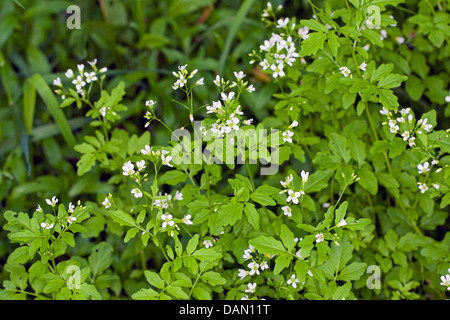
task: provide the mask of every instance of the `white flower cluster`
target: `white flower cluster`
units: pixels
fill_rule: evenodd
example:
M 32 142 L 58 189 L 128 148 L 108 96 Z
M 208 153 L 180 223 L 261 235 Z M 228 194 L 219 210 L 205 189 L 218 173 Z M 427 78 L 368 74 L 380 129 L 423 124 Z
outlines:
M 175 77 L 177 78 L 176 82 L 175 82 L 172 87 L 174 91 L 175 90 L 186 87 L 187 90 L 187 81 L 195 76 L 195 75 L 198 71 L 198 69 L 196 69 L 189 73 L 187 69 L 187 63 L 186 65 L 180 66 L 178 68 L 178 72 L 172 72 Z M 204 79 L 203 77 L 198 80 L 197 80 L 193 86 L 197 86 L 205 84 L 204 83 Z
M 288 196 L 286 200 L 289 203 L 298 204 L 299 202 L 299 198 L 301 198 L 301 196 L 305 195 L 305 192 L 301 189 L 297 191 L 295 189 L 293 185 L 293 175 L 291 174 L 285 178 L 285 181 L 280 181 L 281 184 L 285 189 L 281 191 L 280 190 L 280 194 L 288 192 Z M 304 185 L 307 181 L 310 173 L 303 170 L 301 172 L 302 184 L 304 188 Z M 288 206 L 283 206 L 282 208 L 283 212 L 286 216 L 291 217 L 292 213 L 292 209 Z
M 390 133 L 400 134 L 404 141 L 407 141 L 410 147 L 416 146 L 415 145 L 416 134 L 423 134 L 423 131 L 430 132 L 432 128 L 432 124 L 429 124 L 427 119 L 420 119 L 416 122 L 414 122 L 414 116 L 410 108 L 404 108 L 399 111 L 394 112 L 390 111 L 383 107 L 379 112 L 384 115 L 388 118 L 388 121 L 381 124 L 385 125 L 388 124 Z M 398 112 L 401 114 L 399 116 Z
M 290 125 L 286 131 L 282 132 L 282 138 L 284 142 L 292 143 L 292 138 L 294 134 L 294 132 L 290 131 L 292 129 L 298 126 L 298 121 L 294 120 L 291 125 Z
M 84 64 L 77 64 L 77 74 L 71 69 L 66 70 L 65 77 L 71 81 L 75 88 L 76 93 L 81 97 L 85 97 L 90 90 L 90 88 L 86 91 L 86 85 L 92 85 L 94 82 L 99 81 L 98 75 L 106 72 L 107 68 L 105 67 L 98 70 L 96 65 L 97 63 L 97 58 L 92 61 L 87 61 L 92 70 L 87 71 Z M 53 82 L 54 87 L 55 86 L 59 88 L 54 91 L 64 99 L 65 99 L 67 94 L 69 94 L 69 91 L 65 91 L 63 84 L 60 78 L 58 76 Z
M 260 275 L 261 271 L 268 270 L 269 268 L 269 264 L 268 260 L 275 257 L 267 254 L 263 256 L 259 256 L 258 255 L 259 259 L 255 260 L 256 255 L 257 256 L 255 248 L 252 246 L 250 244 L 246 250 L 245 248 L 243 257 L 245 261 L 252 260 L 247 264 L 248 270 L 242 269 L 238 269 L 238 277 L 242 280 L 248 276 L 255 276 Z
M 207 114 L 215 114 L 217 118 L 216 122 L 212 124 L 209 129 L 203 126 L 201 128 L 202 134 L 207 135 L 209 130 L 216 138 L 221 138 L 230 133 L 239 131 L 241 122 L 249 126 L 253 121 L 253 119 L 242 120 L 241 118 L 244 114 L 238 101 L 240 95 L 244 90 L 251 93 L 255 91 L 255 88 L 246 81 L 243 80 L 245 76 L 244 71 L 239 72 L 234 72 L 236 79 L 236 81 L 231 82 L 223 80 L 218 74 L 213 82 L 220 89 L 220 100 L 214 102 L 210 105 L 206 106 Z M 228 91 L 229 89 L 237 87 L 237 93 L 234 91 Z
M 164 199 L 155 199 L 153 205 L 157 207 L 161 207 L 163 209 L 168 209 L 172 200 L 172 196 L 171 195 L 166 193 L 164 197 L 168 197 Z M 178 201 L 183 200 L 183 194 L 179 191 L 177 190 L 173 198 L 173 199 Z M 190 219 L 190 214 L 188 218 L 186 215 L 187 218 L 186 222 L 187 221 Z M 190 223 L 185 223 L 188 224 Z
M 448 291 L 449 290 L 450 292 L 450 274 L 445 275 L 444 277 L 444 275 L 440 278 L 442 282 L 440 283 L 441 285 L 446 287 Z M 448 270 L 449 274 L 450 272 L 450 267 Z
M 69 214 L 63 221 L 61 217 L 57 216 L 56 218 L 59 222 L 63 228 L 66 224 L 69 225 L 76 221 L 77 219 L 74 214 L 77 207 L 78 207 L 82 208 L 81 203 L 80 201 L 77 202 L 77 206 L 76 208 L 75 206 L 71 201 L 68 206 L 67 211 Z M 56 196 L 54 196 L 50 199 L 45 199 L 46 203 L 53 208 L 53 212 L 55 213 L 55 207 L 59 200 Z M 53 222 L 47 222 L 43 221 L 45 222 L 41 222 L 40 226 L 44 229 L 45 229 L 49 230 L 54 228 L 54 226 L 55 226 Z M 43 213 L 44 211 L 39 204 L 38 205 L 35 211 L 39 213 Z
M 260 64 L 263 70 L 271 70 L 273 78 L 284 77 L 285 75 L 284 69 L 286 65 L 292 66 L 299 56 L 293 37 L 290 35 L 284 33 L 278 34 L 273 33 L 271 37 L 260 46 L 261 54 L 265 54 Z M 288 28 L 287 25 L 289 18 L 278 20 L 278 28 Z M 255 55 L 253 52 L 251 55 Z

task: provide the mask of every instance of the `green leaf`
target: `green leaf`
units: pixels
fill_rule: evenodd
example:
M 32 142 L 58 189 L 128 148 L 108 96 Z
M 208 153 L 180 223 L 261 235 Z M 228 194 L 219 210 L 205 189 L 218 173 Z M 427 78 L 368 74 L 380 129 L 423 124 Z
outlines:
M 153 300 L 157 298 L 159 294 L 158 292 L 152 289 L 142 289 L 137 292 L 133 294 L 132 293 L 132 298 L 136 300 Z
M 333 171 L 332 171 L 328 169 L 326 170 L 320 170 L 310 174 L 308 179 L 304 186 L 304 190 L 306 193 L 319 191 L 326 187 L 328 185 L 328 181 L 331 177 L 333 175 Z
M 275 266 L 273 270 L 274 274 L 276 275 L 280 273 L 283 269 L 288 268 L 293 258 L 293 256 L 285 253 L 284 254 L 280 254 L 280 255 L 276 257 L 275 262 Z
M 123 226 L 136 227 L 137 225 L 133 217 L 127 213 L 121 210 L 108 210 L 108 215 L 116 222 Z
M 375 175 L 369 168 L 365 167 L 364 167 L 359 170 L 357 175 L 360 179 L 358 181 L 359 184 L 370 193 L 373 195 L 376 195 L 378 190 L 378 181 Z
M 380 47 L 384 47 L 384 44 L 380 37 L 380 33 L 373 30 L 367 29 L 366 29 L 362 31 L 363 36 L 365 36 L 371 43 Z
M 348 146 L 353 159 L 357 161 L 360 168 L 363 163 L 364 163 L 366 156 L 366 146 L 364 142 L 358 139 L 354 133 L 349 134 L 348 142 Z
M 399 106 L 398 99 L 391 90 L 385 89 L 379 89 L 378 93 L 379 99 L 379 101 L 386 109 L 390 110 L 394 110 Z
M 311 55 L 315 54 L 318 50 L 323 48 L 324 42 L 326 38 L 326 34 L 321 32 L 318 32 L 314 33 L 310 33 L 308 38 L 301 43 L 301 49 L 299 53 L 300 57 L 310 56 Z
M 249 241 L 249 244 L 256 248 L 256 249 L 262 253 L 265 253 L 273 255 L 274 254 L 279 254 L 287 252 L 281 242 L 269 236 L 267 236 L 261 235 L 256 238 Z
M 313 19 L 307 19 L 309 20 L 304 19 L 302 20 L 300 20 L 300 22 L 303 26 L 307 26 L 308 28 L 313 30 L 316 31 L 328 32 L 328 28 L 324 25 L 318 21 Z
M 246 215 L 248 221 L 252 226 L 255 230 L 259 230 L 260 224 L 260 216 L 256 209 L 254 204 L 250 203 L 246 203 L 244 211 Z
M 334 153 L 340 156 L 341 156 L 345 163 L 348 163 L 351 158 L 350 150 L 349 149 L 347 139 L 343 136 L 334 132 L 330 134 L 330 135 L 329 147 Z
M 337 280 L 346 281 L 352 281 L 359 280 L 365 271 L 367 266 L 367 264 L 366 263 L 358 262 L 353 262 L 353 263 L 345 267 L 339 274 L 337 278 Z
M 216 223 L 219 226 L 233 225 L 240 219 L 241 219 L 244 208 L 244 207 L 242 203 L 238 203 L 234 204 L 233 205 L 232 203 L 221 206 L 218 212 Z
M 158 274 L 149 270 L 145 270 L 144 274 L 145 274 L 146 279 L 150 285 L 151 285 L 159 289 L 164 289 L 165 285 L 164 282 Z
M 202 280 L 209 283 L 210 285 L 217 286 L 217 285 L 221 286 L 225 285 L 227 281 L 226 280 L 219 272 L 210 271 L 206 271 L 208 272 L 205 272 L 200 276 L 201 280 Z
M 97 275 L 101 273 L 108 268 L 109 268 L 113 260 L 112 256 L 113 248 L 109 243 L 105 242 L 101 242 L 92 248 L 92 252 L 88 259 L 90 268 L 93 274 Z
M 189 241 L 186 247 L 186 252 L 187 250 L 188 255 L 191 255 L 196 249 L 198 245 L 199 239 L 199 235 L 197 234 L 195 234 Z
M 162 184 L 175 185 L 181 182 L 184 182 L 188 177 L 188 175 L 184 172 L 177 170 L 172 170 L 166 172 L 158 178 L 158 182 L 162 185 Z
M 209 249 L 203 248 L 201 248 L 193 253 L 191 256 L 194 257 L 199 260 L 204 261 L 213 261 L 219 259 L 221 256 L 221 254 L 213 249 L 214 248 L 207 248 Z

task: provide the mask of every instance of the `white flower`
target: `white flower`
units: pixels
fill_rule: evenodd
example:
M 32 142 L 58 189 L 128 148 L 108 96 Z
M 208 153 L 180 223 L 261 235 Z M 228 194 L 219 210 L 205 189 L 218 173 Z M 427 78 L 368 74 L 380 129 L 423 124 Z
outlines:
M 415 139 L 415 137 L 410 137 L 408 142 L 410 147 L 415 146 L 416 145 L 414 141 Z
M 249 272 L 243 269 L 238 269 L 238 278 L 239 276 L 240 280 L 243 280 L 249 273 Z
M 233 98 L 234 100 L 234 95 L 236 94 L 232 91 L 233 92 L 229 92 L 228 96 L 226 93 L 222 92 L 221 94 L 221 98 L 224 102 L 229 103 Z
M 279 76 L 281 77 L 285 76 L 285 74 L 283 70 L 283 65 L 284 64 L 280 63 L 277 65 L 271 65 L 271 70 L 273 70 L 273 77 L 276 78 Z
M 309 34 L 309 28 L 305 26 L 306 27 L 300 28 L 299 27 L 298 34 L 303 40 L 304 40 L 308 38 L 309 38 L 308 32 Z
M 383 40 L 386 38 L 387 38 L 387 31 L 385 29 L 381 29 L 383 30 L 380 30 L 380 39 Z
M 433 187 L 438 190 L 440 189 L 440 185 L 438 184 L 433 184 Z
M 68 223 L 71 224 L 77 220 L 77 218 L 72 216 L 68 216 L 70 217 L 67 217 Z
M 143 148 L 145 149 L 141 149 L 141 153 L 145 155 L 149 155 L 152 149 L 153 148 L 148 145 L 147 145 Z
M 75 84 L 77 91 L 81 90 L 86 84 L 86 83 L 83 79 L 81 75 L 78 75 L 80 76 L 76 76 L 78 77 L 71 82 L 74 84 Z
M 107 72 L 107 68 L 105 67 L 102 68 L 98 71 L 101 73 L 103 73 Z
M 422 194 L 426 192 L 428 190 L 428 186 L 427 188 L 426 184 L 420 182 L 416 183 L 419 185 L 419 190 L 420 190 Z
M 307 182 L 309 176 L 309 172 L 305 172 L 303 169 L 301 172 L 302 182 L 305 183 Z
M 42 228 L 47 229 L 52 229 L 54 225 L 53 223 L 49 224 L 49 223 L 42 222 L 41 225 Z
M 62 86 L 61 80 L 58 76 L 53 82 L 53 85 L 58 86 Z
M 37 208 L 35 211 L 40 212 L 41 212 L 42 214 L 43 210 L 40 206 L 39 204 Z
M 297 287 L 297 283 L 299 283 L 299 280 L 297 279 L 295 274 L 294 274 L 290 277 L 291 278 L 287 280 L 287 284 L 291 284 L 293 288 L 296 288 Z
M 155 105 L 156 101 L 151 100 L 147 100 L 145 104 L 146 106 L 151 108 L 152 107 Z
M 97 59 L 92 60 L 94 61 L 87 61 L 90 66 L 93 67 L 97 64 Z
M 244 249 L 244 253 L 243 258 L 246 260 L 250 259 L 252 257 L 251 254 L 255 250 L 253 246 L 249 245 L 249 248 L 245 250 Z
M 75 77 L 74 76 L 74 74 L 72 70 L 73 69 L 68 69 L 65 73 L 65 76 L 70 79 L 71 78 Z
M 205 247 L 205 248 L 209 248 L 213 246 L 212 242 L 210 241 L 212 240 L 205 240 L 204 239 L 203 244 Z
M 248 289 L 245 290 L 245 292 L 252 293 L 254 293 L 257 285 L 256 283 L 248 283 Z
M 245 120 L 242 122 L 246 125 L 251 125 L 253 121 L 253 119 L 247 119 L 249 120 Z
M 403 44 L 405 42 L 405 38 L 403 37 L 401 37 L 397 36 L 396 38 L 395 36 L 395 40 L 400 44 Z
M 261 67 L 262 65 L 263 70 L 267 70 L 270 66 L 270 65 L 267 59 L 264 59 L 260 64 Z
M 105 207 L 106 208 L 112 207 L 111 206 L 111 204 L 108 198 L 106 197 L 104 201 L 102 203 Z
M 268 265 L 267 261 L 263 261 L 260 265 L 260 269 L 262 270 L 269 269 L 269 265 Z
M 380 111 L 381 114 L 388 115 L 389 114 L 389 110 L 384 107 L 382 107 L 382 109 Z
M 165 166 L 166 165 L 170 167 L 172 167 L 174 166 L 170 164 L 170 162 L 172 159 L 172 157 L 171 156 L 167 156 L 167 158 L 163 153 L 161 156 L 162 162 Z
M 251 85 L 247 87 L 247 91 L 250 93 L 254 92 L 255 90 L 254 86 L 252 85 Z
M 96 81 L 97 79 L 95 72 L 87 73 L 86 71 L 85 74 L 86 82 L 89 83 Z
M 170 214 L 164 215 L 166 214 L 162 214 L 161 217 L 162 221 L 163 219 L 162 227 L 165 228 L 168 226 L 166 225 L 173 226 L 174 226 L 174 221 L 172 219 L 172 215 Z
M 104 118 L 106 115 L 106 111 L 107 111 L 106 107 L 102 107 L 102 109 L 101 107 L 99 111 L 100 113 Z
M 400 135 L 402 136 L 404 141 L 407 141 L 410 137 L 410 133 L 409 131 L 406 131 Z
M 242 71 L 238 71 L 240 72 L 234 72 L 235 77 L 239 80 L 243 79 L 245 76 L 244 72 Z
M 254 275 L 256 272 L 256 275 L 259 275 L 260 273 L 259 268 L 259 264 L 254 261 L 252 261 L 252 262 L 248 264 L 249 270 L 250 268 L 249 275 Z
M 293 128 L 298 126 L 298 121 L 294 120 L 290 126 L 288 127 Z
M 366 71 L 367 63 L 366 65 L 365 60 L 359 67 L 362 71 Z
M 282 209 L 284 214 L 289 217 L 293 216 L 292 215 L 292 209 L 288 206 L 284 206 L 280 209 Z
M 277 28 L 282 28 L 287 26 L 289 22 L 289 18 L 284 18 L 286 19 L 279 19 L 277 22 Z
M 285 187 L 290 184 L 291 181 L 292 183 L 293 179 L 293 175 L 291 174 L 285 178 L 285 181 L 280 181 L 281 185 L 284 187 Z
M 175 200 L 183 200 L 183 194 L 177 190 L 174 197 Z
M 419 175 L 420 174 L 425 173 L 429 171 L 430 170 L 429 167 L 429 163 L 427 162 L 426 161 L 423 165 L 419 164 L 417 166 Z
M 344 76 L 346 77 L 350 75 L 351 73 L 351 72 L 348 68 L 344 66 L 345 67 L 340 67 L 339 69 Z
M 185 215 L 182 220 L 184 224 L 185 223 L 187 225 L 191 225 L 194 223 L 189 219 L 191 219 L 191 215 Z
M 282 133 L 282 138 L 284 142 L 292 143 L 292 137 L 294 134 L 294 133 L 288 130 Z
M 51 206 L 54 207 L 58 201 L 59 200 L 55 197 L 57 196 L 53 196 L 51 199 L 50 201 L 50 199 L 46 199 L 46 203 Z
M 448 290 L 450 290 L 450 274 L 445 275 L 447 276 L 441 276 L 441 278 L 440 278 L 442 282 L 440 284 L 447 287 Z
M 134 166 L 131 162 L 132 161 L 128 161 L 122 166 L 123 174 L 123 175 L 128 176 L 129 176 L 135 173 Z
M 199 86 L 200 85 L 204 85 L 204 77 L 200 78 L 200 79 L 196 81 L 196 85 Z
M 315 235 L 316 239 L 316 243 L 319 243 L 325 240 L 324 239 L 323 233 L 320 233 Z
M 145 168 L 146 168 L 145 164 L 145 160 L 139 160 L 141 161 L 137 161 L 136 164 L 138 171 L 140 171 Z
M 135 188 L 131 190 L 131 192 L 134 196 L 136 198 L 141 198 L 143 195 L 142 191 L 140 189 L 136 188 Z
M 287 202 L 291 202 L 291 200 L 294 204 L 298 204 L 299 202 L 298 198 L 304 193 L 303 191 L 297 192 L 295 192 L 291 189 L 288 190 L 288 195 Z
M 66 210 L 70 213 L 73 213 L 75 208 L 75 207 L 72 203 L 71 201 L 68 206 L 68 210 Z
M 342 227 L 348 224 L 347 223 L 345 220 L 345 219 L 343 219 L 335 226 L 340 227 Z
M 82 74 L 85 66 L 83 64 L 79 64 L 78 63 L 77 68 L 80 74 Z
M 214 79 L 213 81 L 216 86 L 220 86 L 221 84 L 221 79 L 219 75 L 216 75 L 215 81 Z

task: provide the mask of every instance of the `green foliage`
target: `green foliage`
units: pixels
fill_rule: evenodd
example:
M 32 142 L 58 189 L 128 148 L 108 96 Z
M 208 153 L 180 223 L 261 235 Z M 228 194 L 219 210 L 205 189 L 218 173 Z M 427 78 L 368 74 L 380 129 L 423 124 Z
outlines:
M 450 239 L 448 213 L 450 183 L 448 122 L 450 101 L 448 89 L 450 38 L 448 2 L 409 0 L 321 1 L 293 2 L 280 6 L 254 1 L 85 1 L 80 1 L 83 28 L 72 30 L 65 27 L 67 2 L 56 0 L 53 7 L 41 1 L 6 1 L 0 5 L 0 74 L 2 86 L 0 132 L 0 205 L 2 209 L 0 242 L 1 280 L 0 299 L 128 299 L 145 300 L 278 299 L 282 300 L 363 299 L 447 299 L 450 286 Z

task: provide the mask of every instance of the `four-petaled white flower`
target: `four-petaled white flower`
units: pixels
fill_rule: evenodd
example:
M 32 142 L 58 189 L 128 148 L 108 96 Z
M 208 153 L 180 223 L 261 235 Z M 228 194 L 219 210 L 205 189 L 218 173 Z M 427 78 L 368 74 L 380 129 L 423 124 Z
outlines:
M 243 79 L 245 76 L 244 72 L 242 71 L 238 71 L 240 72 L 234 72 L 235 77 L 239 80 Z
M 44 222 L 42 222 L 41 225 L 42 228 L 47 229 L 51 229 L 55 226 L 54 225 L 52 222 L 51 224 Z
M 153 148 L 148 145 L 147 145 L 143 148 L 145 149 L 141 149 L 141 153 L 145 155 L 149 155 L 152 150 L 152 149 Z
M 85 72 L 85 78 L 87 83 L 90 83 L 96 81 L 97 79 L 95 72 L 93 72 L 89 73 Z
M 68 223 L 71 224 L 77 220 L 77 218 L 73 216 L 69 216 L 68 218 L 67 216 Z
M 191 219 L 191 215 L 185 215 L 182 220 L 184 224 L 185 223 L 187 225 L 191 225 L 194 223 L 189 219 Z
M 249 85 L 247 88 L 247 90 L 250 94 L 251 93 L 255 91 L 255 89 L 253 85 Z
M 302 182 L 305 183 L 307 182 L 309 176 L 309 172 L 307 172 L 303 170 L 302 169 L 301 174 Z
M 240 280 L 242 280 L 250 273 L 246 270 L 242 269 L 238 269 L 238 278 L 239 276 Z
M 284 73 L 283 67 L 284 67 L 282 63 L 277 64 L 279 65 L 274 64 L 270 67 L 273 72 L 273 77 L 276 78 L 279 76 L 281 77 L 285 76 L 285 71 Z
M 106 197 L 104 201 L 102 203 L 105 207 L 106 208 L 112 207 L 111 206 L 111 204 L 108 198 Z
M 166 225 L 173 226 L 174 226 L 175 223 L 174 222 L 172 219 L 174 217 L 170 214 L 162 214 L 161 217 L 162 221 L 163 219 L 162 227 L 165 228 L 168 226 Z
M 340 227 L 342 227 L 348 224 L 347 223 L 345 220 L 345 219 L 343 219 L 335 226 Z
M 426 162 L 422 165 L 423 164 L 418 164 L 417 166 L 419 175 L 420 174 L 425 173 L 429 171 L 430 171 L 429 164 L 430 163 Z
M 72 203 L 71 201 L 68 206 L 68 210 L 66 210 L 70 213 L 73 213 L 75 208 L 75 207 Z
M 209 248 L 213 246 L 212 242 L 210 241 L 212 240 L 205 240 L 204 239 L 203 244 L 205 247 L 205 248 Z
M 152 107 L 155 105 L 156 101 L 151 100 L 147 100 L 145 104 L 146 106 L 151 108 Z
M 359 67 L 362 71 L 366 71 L 367 63 L 366 65 L 365 60 Z
M 339 69 L 344 76 L 347 77 L 351 74 L 350 68 L 349 70 L 348 68 L 344 66 L 345 67 L 340 67 Z
M 65 73 L 65 76 L 70 79 L 71 78 L 75 77 L 74 76 L 74 74 L 72 70 L 73 69 L 68 69 Z
M 280 209 L 282 209 L 284 214 L 285 215 L 289 217 L 293 216 L 292 215 L 292 209 L 288 206 L 284 206 Z
M 163 153 L 161 156 L 162 163 L 165 165 L 170 166 L 168 167 L 172 167 L 174 166 L 170 164 L 170 162 L 172 159 L 172 157 L 171 156 L 167 156 L 167 158 Z
M 284 142 L 292 143 L 292 137 L 294 134 L 294 133 L 288 130 L 282 133 L 282 138 Z
M 61 87 L 62 85 L 61 80 L 58 76 L 53 82 L 53 85 Z
M 320 243 L 320 242 L 324 241 L 324 237 L 323 233 L 320 233 L 315 235 L 316 241 L 316 243 Z
M 128 176 L 133 175 L 135 173 L 134 166 L 131 162 L 132 161 L 128 161 L 122 166 L 123 174 L 123 175 Z
M 309 38 L 309 28 L 305 26 L 306 27 L 300 28 L 298 30 L 298 35 L 304 40 L 308 38 Z
M 297 279 L 295 274 L 291 274 L 293 275 L 287 280 L 287 284 L 293 285 L 291 286 L 294 288 L 298 287 L 297 286 L 297 283 L 299 283 L 299 280 Z
M 139 160 L 141 161 L 137 161 L 136 164 L 138 171 L 140 171 L 145 168 L 146 168 L 145 164 L 145 160 Z
M 174 197 L 175 200 L 183 200 L 183 194 L 177 190 Z
M 248 288 L 244 291 L 250 293 L 254 293 L 257 285 L 256 283 L 248 283 Z
M 59 200 L 55 197 L 57 196 L 53 196 L 51 199 L 50 201 L 50 199 L 46 199 L 46 203 L 51 206 L 54 207 L 58 201 Z
M 294 204 L 298 204 L 299 202 L 298 198 L 305 193 L 302 191 L 298 192 L 294 192 L 294 190 L 290 189 L 288 191 L 288 195 L 287 202 L 291 202 L 291 200 Z
M 450 290 L 450 274 L 448 274 L 446 275 L 444 277 L 444 275 L 440 277 L 440 278 L 442 282 L 440 284 L 447 287 L 447 290 Z M 450 272 L 450 269 L 448 269 L 448 272 Z
M 226 93 L 222 92 L 221 95 L 221 99 L 228 104 L 230 101 L 234 99 L 234 95 L 236 94 L 232 91 L 227 95 Z
M 277 28 L 280 28 L 287 27 L 287 26 L 289 22 L 289 18 L 284 18 L 286 19 L 278 19 L 277 24 Z
M 427 185 L 424 183 L 419 182 L 417 183 L 419 188 L 419 190 L 422 192 L 420 193 L 425 193 L 428 189 Z
M 74 84 L 75 84 L 77 91 L 81 90 L 86 84 L 87 83 L 83 80 L 82 76 L 78 75 L 80 76 L 76 76 L 78 77 L 71 82 Z
M 260 269 L 262 270 L 269 269 L 269 265 L 268 265 L 267 261 L 263 261 L 260 265 Z
M 252 262 L 248 264 L 249 270 L 250 268 L 249 275 L 255 275 L 253 274 L 259 275 L 260 273 L 259 268 L 259 264 L 254 261 L 252 261 Z
M 293 175 L 291 174 L 285 178 L 285 181 L 280 181 L 281 185 L 284 187 L 288 186 L 290 183 L 291 182 L 293 181 Z
M 35 211 L 40 212 L 41 212 L 42 214 L 43 210 L 40 206 L 39 204 Z
M 140 189 L 136 188 L 135 188 L 131 190 L 131 192 L 134 196 L 136 198 L 141 198 L 143 195 L 142 191 Z

